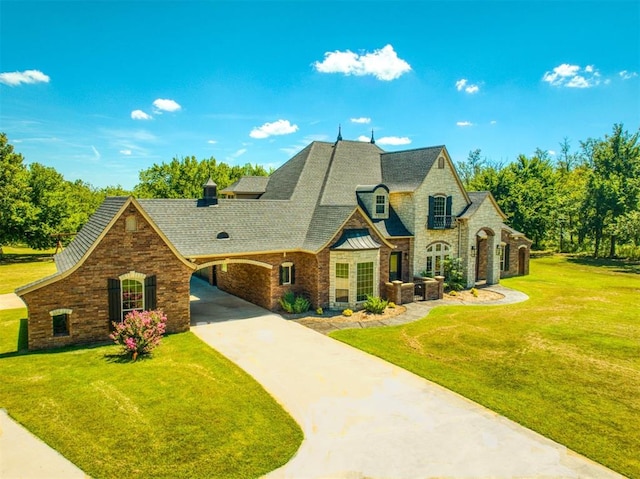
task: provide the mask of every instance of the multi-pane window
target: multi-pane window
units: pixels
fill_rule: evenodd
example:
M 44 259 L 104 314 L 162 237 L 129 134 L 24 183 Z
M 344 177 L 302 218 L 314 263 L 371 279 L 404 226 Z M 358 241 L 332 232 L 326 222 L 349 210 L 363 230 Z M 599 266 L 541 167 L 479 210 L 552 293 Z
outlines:
M 382 195 L 376 195 L 376 214 L 378 215 L 382 215 L 386 214 L 386 206 L 387 202 L 386 200 L 386 196 Z
M 444 261 L 450 257 L 450 247 L 447 243 L 440 242 L 430 245 L 427 249 L 427 255 L 426 270 L 427 276 L 433 277 L 437 275 L 444 275 Z
M 57 314 L 52 316 L 53 326 L 53 336 L 69 336 L 69 314 L 64 313 L 62 314 Z
M 443 228 L 445 224 L 446 208 L 446 198 L 442 196 L 436 196 L 434 199 L 434 207 L 433 211 L 434 219 L 436 227 Z
M 374 269 L 374 262 L 357 263 L 357 271 L 356 300 L 359 301 L 363 301 L 367 299 L 367 296 L 373 296 L 373 285 L 374 277 L 373 273 Z
M 121 284 L 122 298 L 122 317 L 124 318 L 130 311 L 142 311 L 144 308 L 144 286 L 142 282 L 134 279 L 124 279 Z
M 349 303 L 349 263 L 336 263 L 335 294 L 335 301 Z
M 508 271 L 509 269 L 509 262 L 510 248 L 508 244 L 501 245 L 500 263 L 500 267 L 501 271 Z

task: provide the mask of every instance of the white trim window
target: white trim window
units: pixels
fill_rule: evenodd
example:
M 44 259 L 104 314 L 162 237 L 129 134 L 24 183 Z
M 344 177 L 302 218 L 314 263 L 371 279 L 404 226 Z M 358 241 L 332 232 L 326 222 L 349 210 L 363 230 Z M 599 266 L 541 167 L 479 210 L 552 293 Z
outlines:
M 121 292 L 122 318 L 125 318 L 127 314 L 133 311 L 143 311 L 145 307 L 145 297 L 144 299 L 145 283 L 144 281 L 146 276 L 141 273 L 131 272 L 124 275 L 120 276 L 121 286 Z
M 443 242 L 437 242 L 427 246 L 426 271 L 427 276 L 432 277 L 439 275 L 444 275 L 444 266 L 445 260 L 450 258 L 450 244 Z

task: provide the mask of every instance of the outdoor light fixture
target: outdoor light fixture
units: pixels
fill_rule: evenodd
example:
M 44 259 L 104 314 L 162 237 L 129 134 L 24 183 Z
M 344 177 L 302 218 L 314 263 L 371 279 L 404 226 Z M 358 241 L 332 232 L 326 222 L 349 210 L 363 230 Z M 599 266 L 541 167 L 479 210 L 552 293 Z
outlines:
M 496 248 L 496 254 L 499 256 L 501 256 L 501 252 L 502 250 L 501 245 L 497 245 Z
M 471 256 L 474 257 L 476 256 L 476 249 L 474 245 L 472 245 L 471 248 Z

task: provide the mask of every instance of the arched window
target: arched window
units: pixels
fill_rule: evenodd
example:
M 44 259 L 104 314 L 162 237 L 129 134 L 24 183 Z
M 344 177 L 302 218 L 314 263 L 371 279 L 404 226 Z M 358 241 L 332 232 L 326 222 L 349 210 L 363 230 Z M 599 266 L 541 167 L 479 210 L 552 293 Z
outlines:
M 444 263 L 446 259 L 450 258 L 450 245 L 447 243 L 441 242 L 437 242 L 427 246 L 426 271 L 426 275 L 432 277 L 439 275 L 444 275 Z

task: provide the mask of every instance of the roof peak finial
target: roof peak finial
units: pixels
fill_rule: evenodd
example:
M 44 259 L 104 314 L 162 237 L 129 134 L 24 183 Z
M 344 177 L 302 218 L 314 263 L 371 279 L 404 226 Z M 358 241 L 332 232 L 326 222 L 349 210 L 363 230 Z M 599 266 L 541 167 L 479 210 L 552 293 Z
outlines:
M 374 134 L 374 130 L 372 128 L 371 134 L 371 138 L 370 142 L 371 144 L 375 144 Z
M 338 134 L 337 141 L 341 141 L 343 140 L 341 132 L 341 126 L 339 123 L 339 130 Z

